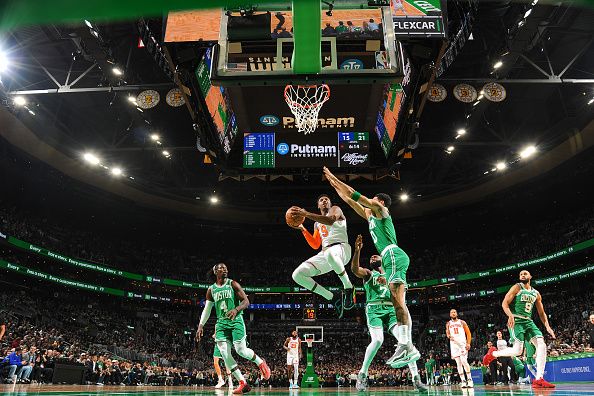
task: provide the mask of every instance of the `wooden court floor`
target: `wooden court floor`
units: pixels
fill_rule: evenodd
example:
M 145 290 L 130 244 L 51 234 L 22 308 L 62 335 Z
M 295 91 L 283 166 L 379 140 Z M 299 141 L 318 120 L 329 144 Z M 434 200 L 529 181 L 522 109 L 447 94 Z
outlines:
M 0 394 L 13 396 L 42 395 L 92 396 L 101 395 L 136 396 L 146 395 L 151 396 L 212 395 L 224 396 L 230 394 L 229 388 L 219 390 L 209 387 L 141 387 L 107 386 L 102 387 L 94 386 L 58 385 L 0 385 Z M 501 396 L 505 395 L 522 396 L 553 396 L 594 395 L 594 383 L 584 383 L 582 384 L 558 384 L 556 389 L 533 390 L 530 386 L 477 386 L 473 389 L 461 389 L 457 386 L 446 387 L 442 386 L 431 387 L 428 395 L 458 396 Z M 357 392 L 355 388 L 345 388 L 325 388 L 312 390 L 306 389 L 293 390 L 278 388 L 253 388 L 249 394 L 257 395 L 276 396 L 291 395 L 289 396 L 305 395 L 309 396 L 334 394 L 348 396 L 363 395 L 368 396 L 379 395 L 383 396 L 392 395 L 402 396 L 409 395 L 420 395 L 410 387 L 392 388 L 371 388 L 366 394 Z

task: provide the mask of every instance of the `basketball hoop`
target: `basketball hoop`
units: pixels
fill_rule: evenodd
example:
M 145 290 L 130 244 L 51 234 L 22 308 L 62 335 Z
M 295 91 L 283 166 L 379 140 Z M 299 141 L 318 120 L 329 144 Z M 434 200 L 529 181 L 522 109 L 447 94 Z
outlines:
M 310 338 L 305 338 L 305 340 L 307 344 L 308 348 L 312 348 L 314 342 L 314 338 L 312 337 Z
M 323 105 L 330 98 L 330 87 L 326 84 L 320 85 L 286 85 L 284 92 L 285 100 L 295 117 L 295 124 L 300 132 L 307 134 L 314 132 L 318 124 L 318 115 Z

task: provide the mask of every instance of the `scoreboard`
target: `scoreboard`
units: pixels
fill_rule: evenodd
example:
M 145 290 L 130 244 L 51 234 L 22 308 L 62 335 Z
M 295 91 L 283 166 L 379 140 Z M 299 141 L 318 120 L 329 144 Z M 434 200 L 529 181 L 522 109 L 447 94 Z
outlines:
M 303 311 L 303 320 L 311 321 L 315 321 L 316 319 L 316 308 L 314 307 L 305 307 Z
M 324 131 L 313 135 L 308 135 L 292 132 L 245 133 L 243 145 L 243 168 L 291 168 L 328 166 L 329 167 L 369 167 L 370 161 L 369 132 L 328 132 Z

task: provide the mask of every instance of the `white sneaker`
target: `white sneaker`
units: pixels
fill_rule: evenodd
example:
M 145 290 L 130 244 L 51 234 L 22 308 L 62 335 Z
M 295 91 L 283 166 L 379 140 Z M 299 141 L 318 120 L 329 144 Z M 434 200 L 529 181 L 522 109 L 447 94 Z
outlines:
M 462 380 L 460 384 L 460 387 L 463 388 L 468 388 L 468 386 L 467 381 L 463 380 Z
M 298 389 L 301 387 L 297 384 L 294 384 L 293 387 L 293 389 Z
M 222 377 L 218 379 L 218 383 L 215 385 L 215 389 L 218 389 L 225 385 L 225 381 Z
M 467 388 L 473 388 L 474 386 L 473 382 L 474 381 L 470 380 L 468 381 L 467 382 Z

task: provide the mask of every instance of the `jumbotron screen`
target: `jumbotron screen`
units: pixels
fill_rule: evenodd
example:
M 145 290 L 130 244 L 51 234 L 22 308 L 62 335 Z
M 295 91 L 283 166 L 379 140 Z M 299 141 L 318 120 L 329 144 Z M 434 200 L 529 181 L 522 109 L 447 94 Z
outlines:
M 288 168 L 311 167 L 365 167 L 370 165 L 369 152 L 369 132 L 326 132 L 308 135 L 293 132 L 281 133 L 271 132 L 267 133 L 244 133 L 243 168 Z

